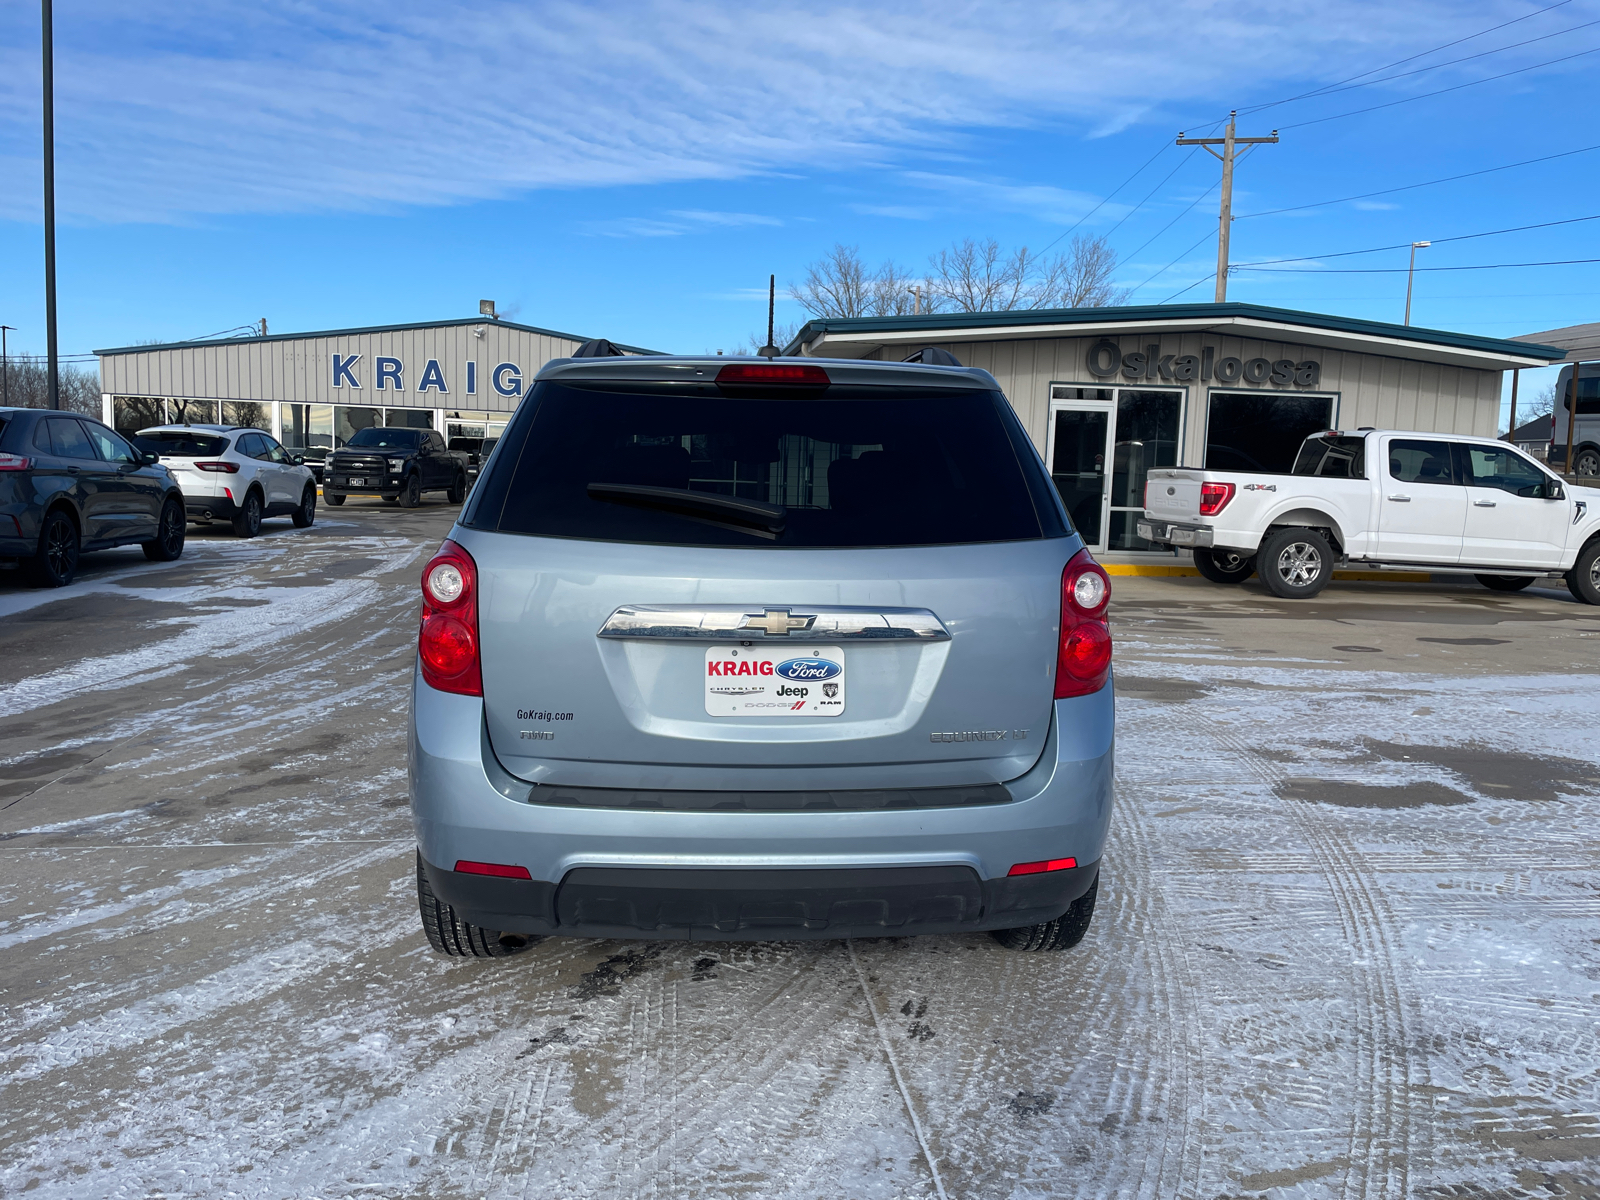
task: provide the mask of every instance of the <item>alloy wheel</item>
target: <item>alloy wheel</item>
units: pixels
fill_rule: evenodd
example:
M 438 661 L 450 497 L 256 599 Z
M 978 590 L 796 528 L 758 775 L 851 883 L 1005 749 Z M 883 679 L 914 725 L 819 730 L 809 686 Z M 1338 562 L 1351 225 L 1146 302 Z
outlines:
M 1293 586 L 1302 587 L 1310 585 L 1320 574 L 1322 563 L 1321 556 L 1316 547 L 1304 542 L 1292 542 L 1280 552 L 1277 563 L 1278 572 L 1285 582 Z
M 1593 477 L 1600 474 L 1600 455 L 1592 451 L 1586 451 L 1578 455 L 1573 467 L 1574 476 Z
M 51 573 L 58 578 L 70 576 L 76 563 L 78 548 L 74 528 L 69 520 L 58 519 L 51 522 L 46 535 L 46 556 Z
M 185 532 L 186 515 L 176 503 L 169 503 L 163 510 L 161 526 L 159 533 L 163 550 L 174 557 L 181 553 Z

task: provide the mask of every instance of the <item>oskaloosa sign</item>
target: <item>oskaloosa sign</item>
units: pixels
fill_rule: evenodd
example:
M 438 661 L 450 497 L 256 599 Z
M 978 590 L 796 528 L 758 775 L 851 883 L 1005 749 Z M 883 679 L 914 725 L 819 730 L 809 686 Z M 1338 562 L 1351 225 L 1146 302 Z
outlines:
M 1205 347 L 1199 355 L 1161 355 L 1159 344 L 1148 344 L 1144 351 L 1123 352 L 1118 343 L 1103 339 L 1092 346 L 1087 355 L 1087 368 L 1095 378 L 1108 379 L 1119 374 L 1127 380 L 1161 380 L 1184 382 L 1215 380 L 1226 385 L 1239 382 L 1315 388 L 1320 382 L 1320 363 L 1313 360 L 1297 362 L 1287 359 L 1273 361 L 1260 357 L 1244 360 L 1230 355 L 1217 359 L 1214 347 Z

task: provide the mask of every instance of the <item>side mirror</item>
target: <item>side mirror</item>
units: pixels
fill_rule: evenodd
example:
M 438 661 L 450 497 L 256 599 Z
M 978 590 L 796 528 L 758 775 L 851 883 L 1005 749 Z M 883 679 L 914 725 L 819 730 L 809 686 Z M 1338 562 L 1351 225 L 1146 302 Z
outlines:
M 292 457 L 292 463 L 297 466 L 305 464 L 306 460 L 304 456 L 300 455 L 297 455 Z
M 1563 486 L 1558 482 L 1551 480 L 1546 484 L 1546 498 L 1552 500 L 1560 500 L 1565 498 L 1565 494 Z
M 159 455 L 152 452 L 136 451 L 141 466 L 156 465 L 159 461 Z

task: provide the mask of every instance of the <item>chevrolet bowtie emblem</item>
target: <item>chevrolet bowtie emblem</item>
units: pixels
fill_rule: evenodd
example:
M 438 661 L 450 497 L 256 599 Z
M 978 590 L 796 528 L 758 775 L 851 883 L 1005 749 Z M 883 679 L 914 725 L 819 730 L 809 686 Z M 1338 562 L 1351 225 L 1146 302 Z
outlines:
M 774 609 L 768 608 L 761 615 L 747 614 L 741 624 L 740 629 L 759 630 L 770 636 L 786 636 L 792 632 L 809 630 L 816 619 L 815 615 L 805 616 L 791 616 L 789 609 Z

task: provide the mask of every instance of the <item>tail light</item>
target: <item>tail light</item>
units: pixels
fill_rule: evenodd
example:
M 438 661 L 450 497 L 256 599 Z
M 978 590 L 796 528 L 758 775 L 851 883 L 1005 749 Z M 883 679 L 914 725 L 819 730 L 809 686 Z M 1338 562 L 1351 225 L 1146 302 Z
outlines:
M 1013 864 L 1008 872 L 1008 876 L 1015 876 L 1075 869 L 1078 864 L 1074 857 Z
M 1229 482 L 1206 482 L 1201 484 L 1199 514 L 1203 516 L 1214 516 L 1223 510 L 1235 494 L 1236 484 Z
M 783 383 L 828 386 L 831 382 L 830 378 L 822 368 L 816 365 L 786 364 L 744 364 L 734 363 L 725 365 L 719 371 L 715 381 L 720 384 L 735 383 Z
M 482 696 L 482 689 L 477 612 L 477 585 L 475 561 L 462 547 L 447 539 L 421 575 L 423 598 L 419 639 L 419 657 L 424 681 L 433 689 L 463 695 Z
M 195 460 L 192 464 L 196 469 L 206 472 L 236 474 L 241 469 L 237 463 L 226 461 L 203 461 Z
M 1061 622 L 1054 695 L 1057 699 L 1088 695 L 1101 689 L 1107 681 L 1112 659 L 1112 642 L 1106 617 L 1110 593 L 1110 578 L 1085 548 L 1079 551 L 1067 564 L 1062 576 Z
M 26 470 L 32 467 L 32 459 L 26 456 L 9 453 L 0 453 L 0 471 L 15 470 Z

